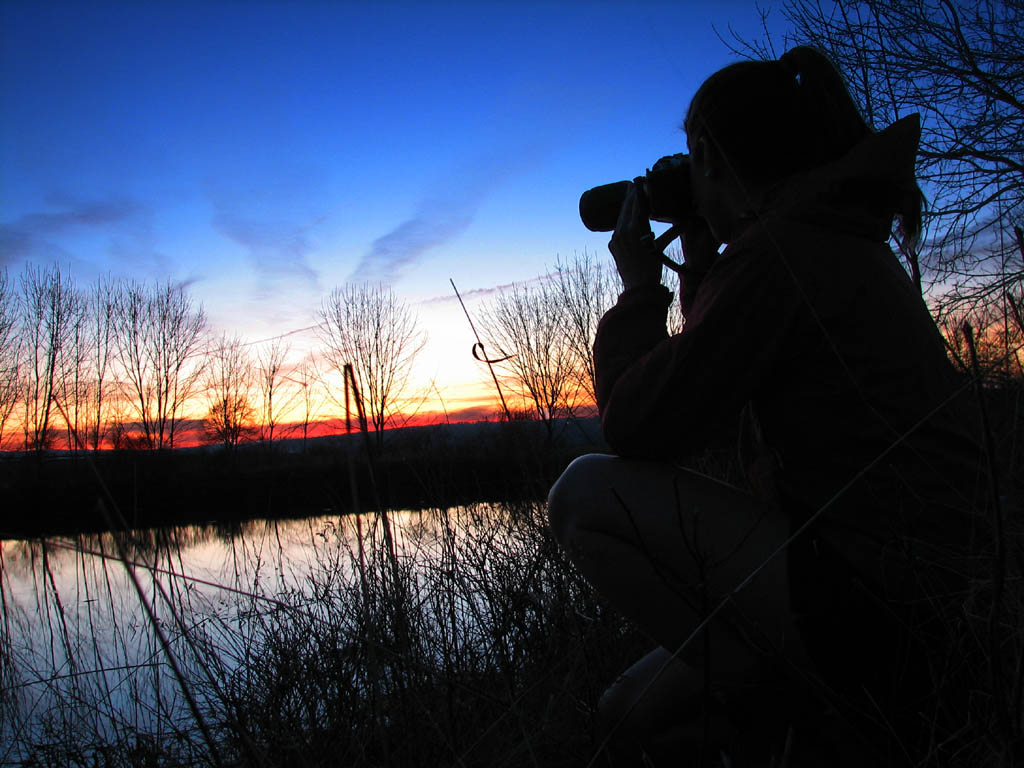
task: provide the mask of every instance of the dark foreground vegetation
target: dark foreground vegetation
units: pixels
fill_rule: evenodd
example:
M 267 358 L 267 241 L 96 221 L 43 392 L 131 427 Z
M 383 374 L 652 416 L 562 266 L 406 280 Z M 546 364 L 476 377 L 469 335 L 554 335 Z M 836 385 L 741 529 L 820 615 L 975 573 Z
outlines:
M 583 440 L 548 440 L 541 424 L 495 424 L 464 438 L 439 441 L 444 432 L 412 431 L 389 447 L 404 459 L 375 458 L 377 486 L 358 483 L 362 493 L 388 498 L 377 513 L 354 517 L 348 467 L 367 473 L 364 443 L 350 466 L 344 444 L 326 443 L 304 455 L 186 451 L 167 456 L 110 455 L 109 466 L 136 473 L 140 515 L 161 508 L 163 493 L 201 500 L 217 480 L 249 489 L 242 499 L 225 491 L 200 504 L 202 520 L 220 504 L 238 511 L 297 511 L 300 498 L 333 521 L 308 536 L 321 543 L 299 582 L 274 590 L 243 569 L 237 571 L 226 600 L 206 600 L 173 580 L 180 544 L 160 531 L 65 539 L 67 546 L 107 553 L 97 585 L 88 600 L 115 602 L 108 584 L 124 572 L 119 556 L 132 563 L 141 584 L 134 614 L 112 625 L 111 650 L 98 649 L 95 628 L 74 618 L 75 606 L 62 602 L 47 561 L 49 543 L 31 544 L 44 587 L 40 600 L 52 622 L 44 641 L 55 667 L 33 667 L 10 644 L 12 628 L 30 619 L 4 603 L 4 634 L 0 641 L 0 733 L 10 741 L 0 749 L 0 764 L 24 766 L 603 766 L 593 709 L 603 689 L 651 644 L 601 601 L 564 557 L 548 531 L 543 500 L 551 477 L 583 446 Z M 1013 766 L 1008 739 L 1019 738 L 1024 667 L 1024 592 L 1020 580 L 1024 523 L 1014 504 L 1024 478 L 1019 444 L 1021 384 L 991 386 L 986 401 L 998 471 L 1005 487 L 1003 531 L 1005 566 L 999 610 L 991 608 L 995 575 L 976 584 L 970 632 L 1001 656 L 1001 667 L 978 656 L 970 721 L 949 765 Z M 436 502 L 425 504 L 420 533 L 398 540 L 393 517 L 406 487 Z M 786 722 L 772 720 L 775 703 L 763 702 L 758 738 L 786 739 Z M 700 468 L 728 476 L 729 463 L 718 454 L 705 456 Z M 485 490 L 510 494 L 499 503 L 460 503 Z M 172 477 L 145 466 L 143 460 L 178 462 Z M 281 555 L 265 552 L 261 569 Z M 1001 685 L 993 686 L 994 669 L 1003 669 Z M 88 583 L 84 554 L 79 580 Z M 142 660 L 129 648 L 142 643 Z
M 315 562 L 301 593 L 261 594 L 252 584 L 235 608 L 198 621 L 190 601 L 173 596 L 152 601 L 165 622 L 168 649 L 156 659 L 177 658 L 180 683 L 167 665 L 139 664 L 104 676 L 55 674 L 43 684 L 55 706 L 34 713 L 37 730 L 17 731 L 39 690 L 20 686 L 32 673 L 5 665 L 0 715 L 15 738 L 0 749 L 1 764 L 27 766 L 289 766 L 580 765 L 597 749 L 590 721 L 592 708 L 604 685 L 647 646 L 618 617 L 601 607 L 546 534 L 542 507 L 537 502 L 434 512 L 439 537 L 434 552 L 390 554 L 379 527 L 364 536 L 362 553 L 352 550 L 349 562 Z M 91 649 L 79 650 L 79 671 L 90 667 Z M 186 689 L 197 703 L 193 714 L 183 700 Z
M 540 423 L 468 425 L 461 436 L 442 429 L 408 431 L 385 442 L 370 474 L 366 445 L 327 440 L 306 453 L 180 451 L 166 455 L 109 454 L 89 469 L 108 479 L 109 499 L 136 498 L 139 516 L 174 514 L 175 503 L 193 498 L 197 507 L 183 516 L 204 520 L 264 510 L 292 513 L 307 504 L 335 520 L 309 537 L 322 542 L 303 582 L 277 592 L 237 571 L 228 607 L 214 599 L 209 606 L 165 575 L 175 571 L 180 545 L 166 529 L 66 538 L 63 545 L 107 554 L 98 579 L 82 557 L 78 579 L 91 604 L 118 601 L 110 587 L 128 561 L 143 584 L 135 614 L 112 622 L 111 637 L 98 638 L 91 611 L 84 626 L 66 595 L 62 603 L 48 558 L 57 539 L 25 545 L 44 582 L 37 617 L 20 613 L 6 591 L 0 650 L 0 765 L 153 766 L 578 765 L 598 749 L 591 722 L 593 707 L 604 687 L 649 644 L 598 602 L 547 532 L 543 500 L 551 480 L 575 454 L 592 448 L 593 423 L 563 424 L 552 437 Z M 36 498 L 21 519 L 38 518 L 44 498 L 73 498 L 86 487 L 76 511 L 101 498 L 79 456 L 45 462 L 27 455 L 5 464 L 7 488 L 36 489 Z M 362 498 L 387 498 L 390 511 L 414 498 L 435 500 L 422 512 L 423 541 L 398 543 L 390 512 L 346 516 L 353 504 L 348 472 L 354 465 Z M 39 667 L 12 644 L 11 636 L 45 614 L 53 623 L 38 636 L 50 649 L 53 668 Z M 500 503 L 466 503 L 469 498 L 504 493 Z M 130 648 L 140 644 L 152 652 L 141 663 Z M 0 589 L 7 587 L 0 556 Z

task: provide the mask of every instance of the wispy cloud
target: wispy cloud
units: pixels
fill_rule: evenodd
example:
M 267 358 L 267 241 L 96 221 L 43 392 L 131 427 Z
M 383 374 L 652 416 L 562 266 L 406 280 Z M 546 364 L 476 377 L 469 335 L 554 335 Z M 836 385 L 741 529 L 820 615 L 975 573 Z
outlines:
M 535 165 L 544 156 L 544 148 L 538 144 L 530 144 L 513 151 L 498 151 L 453 169 L 434 184 L 418 205 L 415 214 L 375 240 L 348 278 L 352 281 L 369 281 L 392 282 L 406 269 L 424 257 L 426 253 L 455 239 L 471 225 L 482 202 L 507 179 Z
M 188 291 L 191 287 L 200 283 L 204 279 L 202 275 L 192 275 L 174 283 L 175 287 L 183 291 Z
M 326 218 L 322 211 L 324 204 L 322 174 L 291 168 L 254 171 L 251 179 L 234 178 L 230 181 L 209 181 L 207 185 L 208 196 L 214 208 L 212 223 L 216 231 L 244 248 L 249 262 L 259 278 L 258 293 L 272 290 L 274 283 L 283 279 L 297 280 L 314 289 L 318 289 L 319 275 L 307 259 L 316 247 L 311 232 Z
M 529 285 L 549 281 L 555 273 L 547 273 L 530 279 L 488 287 L 458 291 L 463 300 L 482 298 L 509 290 L 515 286 Z M 457 301 L 458 299 L 453 290 L 451 294 L 432 297 L 416 302 L 420 304 L 442 304 Z
M 213 226 L 222 234 L 245 248 L 252 265 L 262 276 L 288 276 L 302 278 L 315 286 L 318 276 L 307 261 L 307 256 L 313 249 L 308 232 L 317 222 L 301 223 L 291 221 L 250 218 L 237 212 L 221 209 L 214 215 Z
M 140 227 L 148 231 L 147 220 L 150 214 L 149 209 L 138 201 L 125 198 L 87 199 L 61 194 L 52 194 L 46 198 L 51 210 L 30 213 L 0 225 L 0 264 L 6 265 L 28 258 L 66 258 L 70 255 L 65 240 L 77 235 L 106 230 L 115 238 L 127 232 L 137 240 Z
M 388 233 L 375 240 L 369 253 L 362 258 L 350 277 L 352 281 L 373 281 L 392 282 L 403 269 L 416 262 L 427 251 L 452 240 L 468 228 L 472 223 L 479 201 L 437 200 L 422 203 L 416 215 L 404 221 Z
M 5 266 L 14 263 L 18 258 L 37 256 L 40 249 L 41 244 L 32 233 L 19 228 L 16 223 L 11 225 L 0 225 L 0 266 Z

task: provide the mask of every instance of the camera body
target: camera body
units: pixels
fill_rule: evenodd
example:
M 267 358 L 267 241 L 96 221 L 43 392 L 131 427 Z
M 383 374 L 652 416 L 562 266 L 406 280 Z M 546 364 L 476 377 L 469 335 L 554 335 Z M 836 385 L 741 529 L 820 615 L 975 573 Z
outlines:
M 641 194 L 645 196 L 649 207 L 649 216 L 651 220 L 669 223 L 679 221 L 695 213 L 695 209 L 690 181 L 689 156 L 681 153 L 660 158 L 645 175 L 634 180 Z M 581 220 L 588 229 L 595 232 L 613 231 L 616 226 L 621 208 L 629 190 L 630 181 L 620 181 L 592 188 L 582 194 L 579 205 Z

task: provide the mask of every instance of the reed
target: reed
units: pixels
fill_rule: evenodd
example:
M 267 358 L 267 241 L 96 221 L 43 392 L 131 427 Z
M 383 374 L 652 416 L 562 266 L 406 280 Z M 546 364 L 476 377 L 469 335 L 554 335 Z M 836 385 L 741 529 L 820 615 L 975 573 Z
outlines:
M 270 584 L 259 576 L 282 552 L 268 551 L 239 563 L 228 600 L 208 586 L 202 592 L 178 570 L 180 550 L 173 544 L 150 555 L 151 568 L 137 570 L 164 581 L 163 594 L 150 582 L 143 587 L 188 687 L 216 743 L 208 744 L 172 676 L 158 637 L 125 603 L 123 566 L 115 556 L 75 555 L 79 578 L 90 596 L 84 612 L 71 608 L 61 589 L 50 586 L 38 597 L 37 612 L 52 618 L 54 651 L 32 655 L 5 642 L 4 654 L 16 654 L 5 667 L 2 764 L 155 764 L 213 765 L 219 759 L 227 765 L 567 765 L 590 748 L 589 705 L 643 642 L 597 601 L 548 537 L 541 503 L 426 510 L 405 520 L 394 560 L 378 518 L 343 517 L 311 535 L 320 542 L 304 580 Z M 52 583 L 62 581 L 48 566 L 50 542 L 22 546 L 17 555 Z M 13 609 L 4 616 L 30 634 L 34 615 Z M 58 543 L 101 553 L 110 542 L 101 540 Z M 110 621 L 99 627 L 100 602 Z M 238 548 L 256 546 L 238 536 Z

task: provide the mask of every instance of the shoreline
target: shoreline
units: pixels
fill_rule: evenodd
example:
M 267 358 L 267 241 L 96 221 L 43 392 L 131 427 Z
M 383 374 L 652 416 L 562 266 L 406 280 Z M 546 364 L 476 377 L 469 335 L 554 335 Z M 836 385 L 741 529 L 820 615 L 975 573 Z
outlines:
M 0 519 L 0 539 L 16 539 L 182 525 L 237 522 L 255 518 L 299 518 L 322 514 L 345 514 L 386 509 L 424 509 L 496 500 L 511 501 L 543 499 L 552 483 L 571 460 L 582 453 L 605 451 L 596 420 L 560 420 L 549 434 L 541 422 L 457 424 L 389 431 L 378 446 L 371 433 L 368 446 L 362 435 L 316 438 L 301 451 L 301 440 L 241 445 L 233 450 L 209 446 L 161 452 L 125 451 L 6 455 L 0 462 L 0 494 L 6 501 Z

